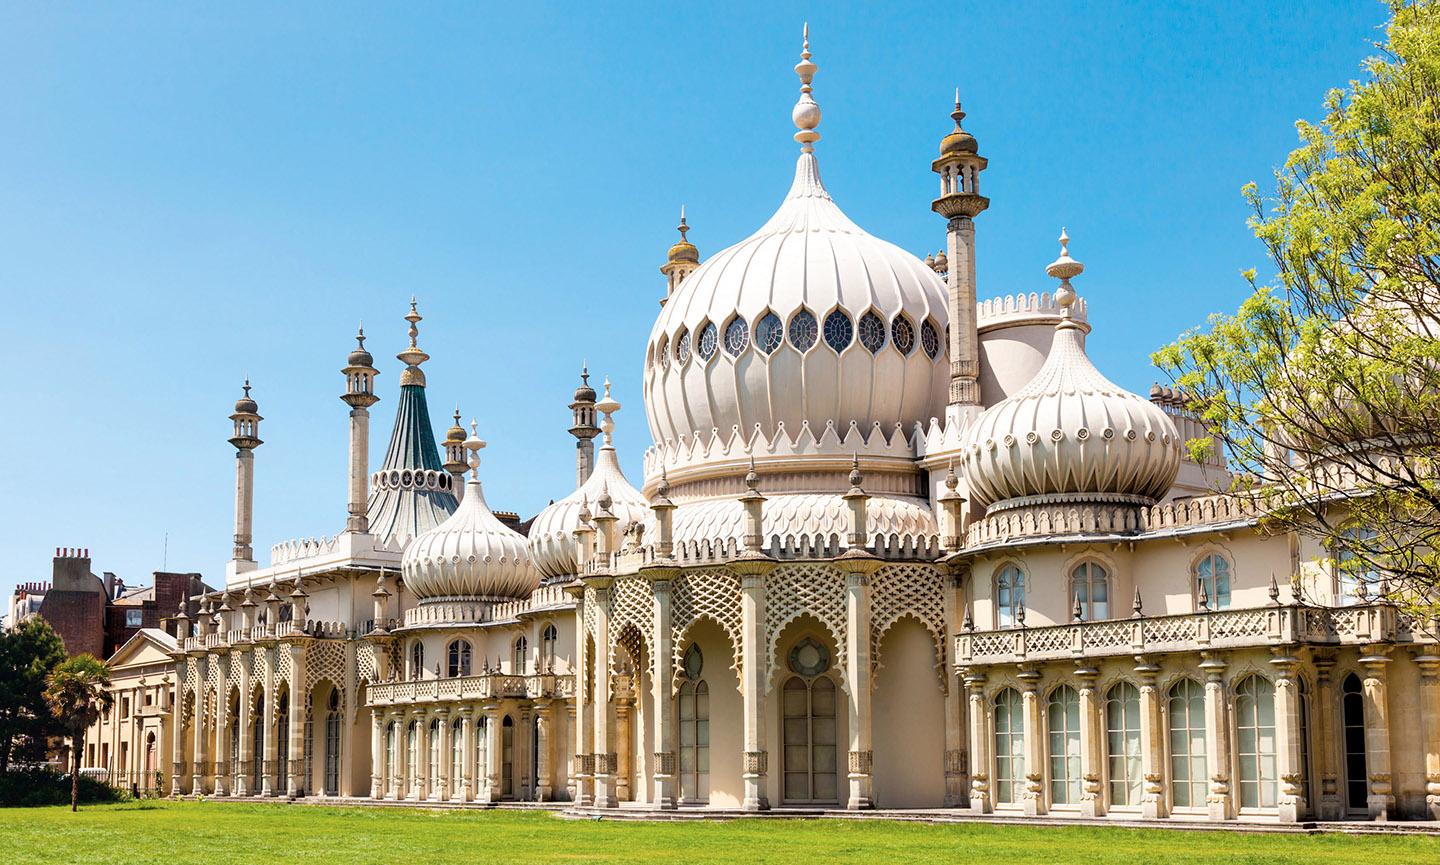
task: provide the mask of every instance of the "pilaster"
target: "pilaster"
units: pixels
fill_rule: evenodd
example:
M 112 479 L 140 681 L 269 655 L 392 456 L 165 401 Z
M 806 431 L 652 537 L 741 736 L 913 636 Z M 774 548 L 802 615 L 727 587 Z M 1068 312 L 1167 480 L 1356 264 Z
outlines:
M 1022 700 L 1022 719 L 1025 743 L 1025 790 L 1023 796 L 1022 806 L 1025 816 L 1036 816 L 1047 812 L 1044 785 L 1044 732 L 1038 690 L 1040 672 L 1032 667 L 1022 667 L 1018 675 L 1021 682 Z
M 1302 782 L 1301 737 L 1299 684 L 1295 676 L 1299 660 L 1291 655 L 1286 647 L 1277 647 L 1270 662 L 1275 672 L 1275 711 L 1277 726 L 1277 771 L 1280 786 L 1278 800 L 1279 821 L 1283 823 L 1296 823 L 1308 810 Z
M 1425 777 L 1426 807 L 1428 819 L 1440 821 L 1440 647 L 1430 644 L 1417 652 L 1415 660 L 1420 670 L 1420 708 L 1419 715 L 1422 724 Z
M 1205 712 L 1207 765 L 1210 777 L 1209 791 L 1206 801 L 1208 817 L 1211 821 L 1223 821 L 1235 817 L 1230 778 L 1231 753 L 1229 715 L 1226 708 L 1223 675 L 1228 666 L 1225 661 L 1210 653 L 1203 653 L 1200 668 L 1205 673 Z
M 967 690 L 969 703 L 968 726 L 971 767 L 970 780 L 969 808 L 974 814 L 991 814 L 993 806 L 990 790 L 990 775 L 991 769 L 990 750 L 991 738 L 989 734 L 984 689 L 986 677 L 982 671 L 970 669 L 963 672 L 963 681 Z
M 1139 689 L 1143 788 L 1141 803 L 1142 817 L 1147 820 L 1169 817 L 1168 797 L 1165 785 L 1166 738 L 1157 683 L 1159 667 L 1142 657 L 1137 657 L 1134 670 L 1140 682 Z
M 672 578 L 679 570 L 675 568 L 656 568 L 645 571 L 651 581 L 654 609 L 652 642 L 655 647 L 651 673 L 653 713 L 653 741 L 657 750 L 653 756 L 653 772 L 654 784 L 653 803 L 658 809 L 669 810 L 677 808 L 677 795 L 675 779 L 676 761 L 676 729 L 675 706 L 672 691 L 673 638 L 672 633 Z
M 1369 785 L 1367 804 L 1371 818 L 1378 821 L 1389 820 L 1395 805 L 1391 771 L 1388 691 L 1386 677 L 1391 645 L 1373 644 L 1363 648 L 1360 663 L 1364 667 L 1363 692 L 1364 702 L 1366 761 Z
M 1082 782 L 1080 808 L 1082 817 L 1102 817 L 1106 811 L 1102 781 L 1103 777 L 1101 763 L 1103 759 L 1103 749 L 1100 732 L 1099 703 L 1096 692 L 1097 668 L 1082 666 L 1074 672 L 1077 683 L 1080 716 L 1081 754 L 1081 768 Z
M 769 810 L 767 787 L 768 759 L 765 724 L 766 718 L 764 626 L 766 597 L 766 577 L 776 566 L 777 562 L 757 554 L 749 554 L 730 565 L 741 581 L 742 655 L 741 681 L 743 710 L 743 746 L 742 765 L 743 797 L 742 808 L 747 811 Z

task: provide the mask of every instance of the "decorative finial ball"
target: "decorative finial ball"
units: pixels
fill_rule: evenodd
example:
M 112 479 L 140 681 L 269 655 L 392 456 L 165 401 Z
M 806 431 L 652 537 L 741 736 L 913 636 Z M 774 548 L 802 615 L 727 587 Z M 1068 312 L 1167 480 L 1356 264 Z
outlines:
M 744 478 L 744 484 L 751 492 L 755 492 L 758 488 L 759 482 L 759 476 L 752 456 L 748 471 Z
M 797 128 L 803 130 L 814 130 L 819 126 L 822 118 L 820 106 L 812 99 L 807 94 L 800 99 L 792 110 L 792 120 Z
M 848 480 L 852 487 L 858 487 L 863 481 L 863 474 L 861 473 L 857 453 L 852 462 L 852 467 L 849 475 Z

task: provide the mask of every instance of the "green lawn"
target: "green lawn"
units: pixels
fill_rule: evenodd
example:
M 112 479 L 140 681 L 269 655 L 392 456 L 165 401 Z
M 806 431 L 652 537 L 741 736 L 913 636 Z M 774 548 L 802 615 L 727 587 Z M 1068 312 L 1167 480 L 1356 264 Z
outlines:
M 420 865 L 541 862 L 790 863 L 862 862 L 867 863 L 1076 863 L 1164 865 L 1171 863 L 1395 863 L 1401 865 L 1440 863 L 1440 838 L 1411 836 L 1379 837 L 1274 835 L 1076 827 L 1054 828 L 976 824 L 931 825 L 885 821 L 791 820 L 688 821 L 648 823 L 564 820 L 543 812 L 432 811 L 391 808 L 343 808 L 203 802 L 146 802 L 84 808 L 78 815 L 64 808 L 0 809 L 0 861 L 7 863 L 86 863 L 90 865 L 147 863 L 225 865 L 229 863 L 345 863 Z

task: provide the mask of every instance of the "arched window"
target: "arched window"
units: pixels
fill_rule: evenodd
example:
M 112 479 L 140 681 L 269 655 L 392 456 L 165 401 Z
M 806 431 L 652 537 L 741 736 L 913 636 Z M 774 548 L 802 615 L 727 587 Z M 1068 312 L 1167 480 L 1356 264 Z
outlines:
M 824 323 L 824 336 L 826 344 L 837 352 L 841 352 L 850 345 L 853 338 L 853 323 L 847 314 L 841 310 L 837 309 L 828 314 Z
M 1368 811 L 1368 774 L 1365 741 L 1365 721 L 1362 683 L 1355 674 L 1346 675 L 1342 685 L 1342 709 L 1343 741 L 1345 757 L 1345 785 L 1347 810 L 1363 812 Z
M 408 727 L 406 735 L 406 795 L 419 795 L 418 787 L 420 776 L 419 721 L 411 721 Z
M 859 320 L 859 338 L 863 346 L 873 354 L 878 353 L 886 342 L 886 328 L 882 319 L 872 311 L 866 311 Z
M 784 341 L 784 327 L 779 317 L 772 311 L 765 314 L 757 323 L 755 329 L 755 341 L 758 348 L 767 355 L 773 353 Z
M 527 656 L 528 648 L 527 641 L 524 636 L 520 636 L 515 641 L 513 645 L 512 664 L 512 675 L 525 675 L 528 671 L 528 660 Z
M 438 719 L 431 719 L 427 726 L 427 788 L 427 795 L 433 795 L 439 792 L 439 771 L 442 757 L 441 748 L 440 724 Z
M 332 688 L 328 697 L 325 724 L 325 742 L 324 787 L 326 795 L 334 796 L 339 794 L 339 779 L 341 755 L 340 751 L 341 745 L 340 736 L 341 720 L 339 688 Z
M 1018 611 L 1025 605 L 1025 576 L 1018 566 L 1006 565 L 997 573 L 995 587 L 996 611 L 996 627 L 1001 628 L 1014 627 L 1018 621 Z
M 1021 798 L 1025 773 L 1025 764 L 1022 699 L 1016 690 L 1010 688 L 1002 691 L 996 696 L 994 706 L 995 786 L 994 790 L 996 803 L 1018 803 Z
M 514 775 L 513 768 L 514 734 L 514 724 L 511 716 L 505 715 L 502 722 L 502 796 L 513 796 Z
M 1377 594 L 1381 576 L 1368 555 L 1356 552 L 1355 548 L 1370 549 L 1378 533 L 1369 527 L 1351 527 L 1341 533 L 1343 545 L 1336 550 L 1337 596 L 1339 605 L 1351 605 L 1363 602 L 1362 593 L 1365 597 L 1374 598 Z
M 932 321 L 927 318 L 921 325 L 920 334 L 922 347 L 926 355 L 932 360 L 936 359 L 940 352 L 939 335 Z
M 450 642 L 447 649 L 447 676 L 452 677 L 467 676 L 471 675 L 472 665 L 471 666 L 472 652 L 471 644 L 467 640 L 458 639 Z
M 461 795 L 464 755 L 463 744 L 463 728 L 461 719 L 457 719 L 452 722 L 450 730 L 450 765 L 448 794 L 453 798 Z
M 410 651 L 410 678 L 415 679 L 422 678 L 424 673 L 424 649 L 423 644 L 420 640 L 416 640 L 411 644 Z
M 1106 701 L 1107 763 L 1111 806 L 1137 806 L 1141 803 L 1143 775 L 1141 743 L 1139 692 L 1133 684 L 1122 682 L 1110 687 Z
M 1172 800 L 1176 807 L 1204 807 L 1207 795 L 1206 739 L 1203 686 L 1191 679 L 1183 679 L 1170 688 L 1168 702 L 1169 730 L 1169 745 Z
M 251 726 L 251 738 L 252 752 L 250 756 L 251 764 L 251 795 L 260 795 L 262 787 L 262 778 L 264 774 L 264 736 L 266 713 L 265 701 L 263 693 L 255 697 L 253 708 Z
M 662 334 L 655 347 L 654 352 L 654 359 L 662 369 L 668 369 L 669 364 L 668 341 L 666 335 Z
M 555 664 L 558 641 L 558 631 L 553 623 L 547 623 L 542 633 L 542 649 L 543 673 L 553 673 L 555 669 Z
M 1081 794 L 1080 715 L 1078 694 L 1072 687 L 1062 685 L 1051 692 L 1047 707 L 1050 789 L 1051 801 L 1056 804 L 1079 804 Z
M 682 799 L 687 804 L 707 804 L 709 797 L 709 692 L 707 683 L 701 678 L 703 671 L 703 657 L 698 646 L 693 643 L 685 653 L 682 661 L 685 679 L 680 688 L 678 697 L 680 790 Z
M 686 329 L 682 327 L 674 344 L 675 348 L 675 354 L 677 362 L 681 364 L 685 363 L 689 359 L 691 351 L 691 339 L 690 332 Z
M 396 773 L 398 725 L 396 721 L 386 725 L 385 752 L 385 771 L 382 775 L 382 789 L 388 789 Z
M 292 794 L 298 792 L 288 790 L 288 782 L 290 710 L 290 702 L 288 689 L 280 691 L 276 704 L 276 749 L 277 753 L 276 772 L 280 781 L 277 785 L 278 789 L 287 791 Z
M 818 335 L 818 325 L 815 315 L 807 309 L 802 309 L 791 318 L 788 329 L 788 333 L 791 344 L 798 350 L 803 353 L 815 345 Z
M 748 326 L 744 318 L 737 315 L 726 327 L 724 344 L 726 352 L 732 356 L 737 356 L 744 351 L 749 342 L 749 333 Z
M 1095 621 L 1109 618 L 1109 576 L 1105 568 L 1097 562 L 1085 561 L 1076 566 L 1071 573 L 1071 597 L 1078 602 L 1081 619 L 1085 621 Z
M 892 344 L 899 350 L 902 355 L 908 355 L 913 351 L 915 344 L 915 333 L 914 328 L 909 319 L 902 315 L 896 317 L 891 324 L 891 334 Z
M 716 325 L 712 322 L 707 322 L 701 330 L 698 340 L 698 353 L 702 359 L 707 361 L 715 355 L 718 343 L 718 331 Z
M 1228 560 L 1219 554 L 1209 554 L 1200 560 L 1195 571 L 1197 603 L 1202 597 L 1209 609 L 1227 609 L 1230 605 L 1230 566 Z
M 488 743 L 489 721 L 487 715 L 481 714 L 478 718 L 476 724 L 476 766 L 477 790 L 484 792 L 488 788 L 490 773 L 488 754 Z
M 1271 808 L 1277 805 L 1277 751 L 1273 683 L 1257 674 L 1245 679 L 1236 690 L 1236 713 L 1237 751 L 1240 770 L 1239 776 L 1240 802 L 1242 808 Z
M 837 699 L 835 684 L 826 674 L 830 667 L 830 652 L 815 639 L 807 637 L 799 642 L 789 653 L 789 668 L 792 674 L 782 688 L 783 742 L 783 794 L 786 802 L 838 802 Z

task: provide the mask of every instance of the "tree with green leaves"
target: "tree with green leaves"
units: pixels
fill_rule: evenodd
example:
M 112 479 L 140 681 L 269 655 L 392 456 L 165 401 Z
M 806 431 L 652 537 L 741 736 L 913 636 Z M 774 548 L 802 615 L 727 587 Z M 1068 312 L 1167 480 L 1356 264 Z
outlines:
M 1262 195 L 1253 182 L 1242 191 L 1253 210 L 1250 225 L 1276 269 L 1272 279 L 1258 281 L 1254 270 L 1244 273 L 1253 291 L 1234 315 L 1216 315 L 1152 357 L 1191 398 L 1236 473 L 1230 493 L 1251 500 L 1264 527 L 1318 537 L 1361 598 L 1381 593 L 1427 616 L 1440 612 L 1440 247 L 1440 0 L 1389 0 L 1391 17 L 1377 55 L 1365 61 L 1361 78 L 1327 94 L 1320 123 L 1298 122 L 1300 145 L 1276 171 L 1274 195 Z M 1215 445 L 1210 439 L 1189 443 L 1196 457 Z
M 62 662 L 50 674 L 45 692 L 45 698 L 52 714 L 64 729 L 71 741 L 71 796 L 72 812 L 78 808 L 80 770 L 86 731 L 114 701 L 109 689 L 110 671 L 109 665 L 89 654 L 79 654 Z
M 45 681 L 53 668 L 65 659 L 66 653 L 61 638 L 42 617 L 32 616 L 11 630 L 0 631 L 0 773 L 8 770 L 13 759 L 43 759 L 46 738 L 59 732 L 44 700 Z

